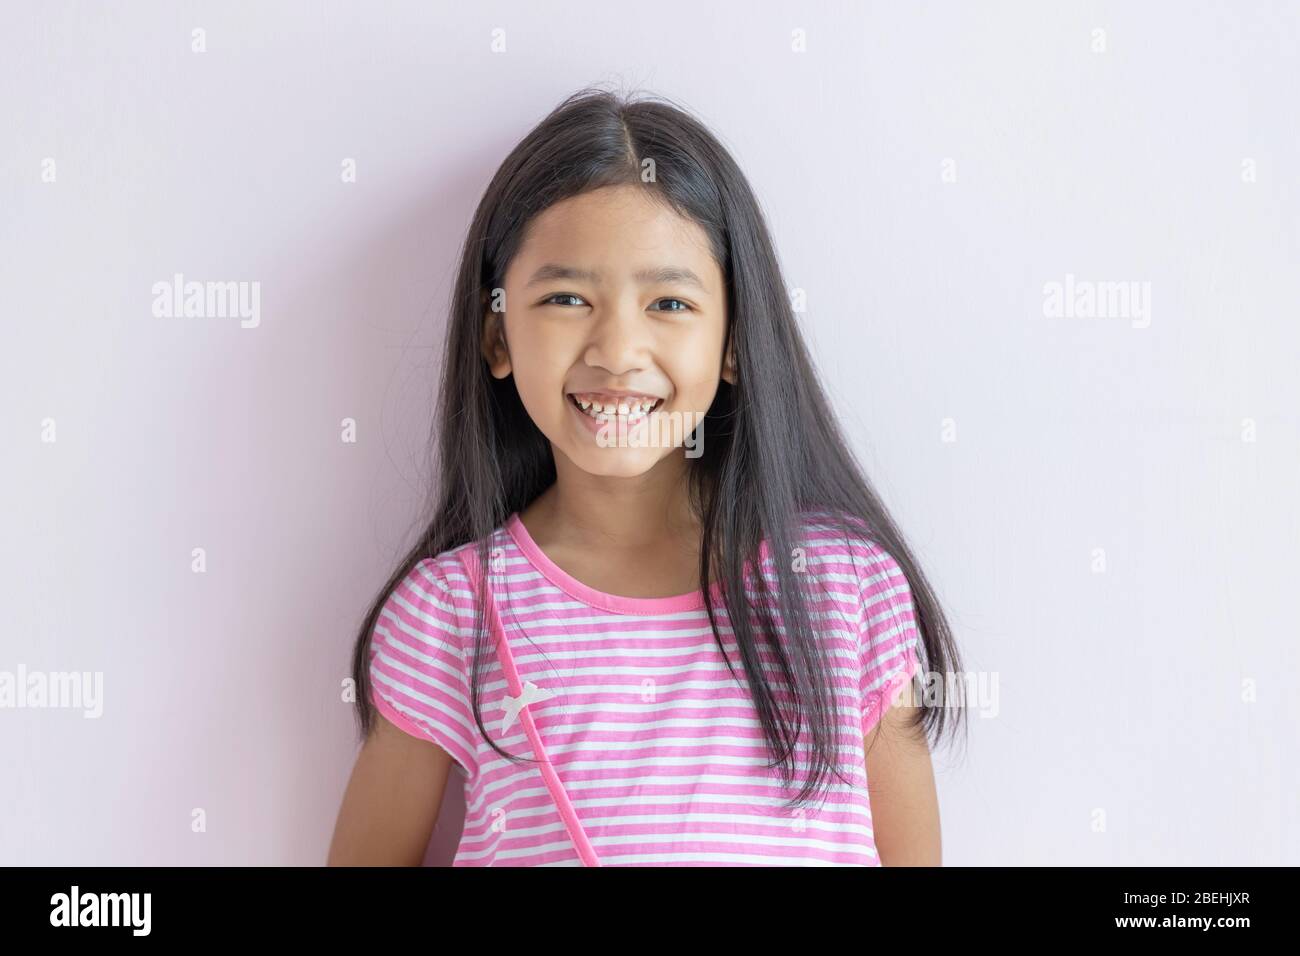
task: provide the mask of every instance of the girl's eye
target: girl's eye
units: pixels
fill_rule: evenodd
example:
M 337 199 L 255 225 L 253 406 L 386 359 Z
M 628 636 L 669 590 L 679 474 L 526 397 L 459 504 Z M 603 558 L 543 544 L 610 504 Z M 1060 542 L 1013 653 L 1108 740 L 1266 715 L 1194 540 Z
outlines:
M 576 300 L 571 304 L 581 305 L 585 304 L 585 300 L 574 294 L 560 293 L 551 296 L 544 300 L 542 304 L 547 305 L 570 305 L 571 303 L 560 300 Z M 663 298 L 653 303 L 657 306 L 663 303 L 675 303 L 677 307 L 673 308 L 657 308 L 656 311 L 674 312 L 691 311 L 692 307 L 683 301 L 675 298 Z
M 543 304 L 553 304 L 562 305 L 567 303 L 556 302 L 557 299 L 574 299 L 582 302 L 581 298 L 573 294 L 561 293 L 552 296 L 545 300 Z

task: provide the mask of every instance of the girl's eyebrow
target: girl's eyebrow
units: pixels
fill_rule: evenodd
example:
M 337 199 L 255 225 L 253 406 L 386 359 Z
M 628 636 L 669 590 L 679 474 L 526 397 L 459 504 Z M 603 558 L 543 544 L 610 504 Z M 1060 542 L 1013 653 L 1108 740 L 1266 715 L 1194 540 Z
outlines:
M 664 266 L 658 268 L 644 269 L 634 273 L 634 278 L 644 284 L 664 284 L 678 282 L 696 287 L 704 294 L 708 294 L 701 279 L 689 268 Z M 537 270 L 525 285 L 526 288 L 537 283 L 559 279 L 573 279 L 599 284 L 603 278 L 598 271 L 587 270 L 571 266 L 547 263 Z

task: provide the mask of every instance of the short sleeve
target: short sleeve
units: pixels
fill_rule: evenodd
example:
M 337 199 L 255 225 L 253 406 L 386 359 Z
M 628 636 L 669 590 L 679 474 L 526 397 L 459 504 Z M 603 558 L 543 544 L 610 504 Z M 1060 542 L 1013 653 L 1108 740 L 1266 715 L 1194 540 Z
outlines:
M 909 583 L 901 567 L 891 555 L 874 542 L 866 542 L 862 553 L 866 563 L 859 567 L 863 614 L 860 636 L 861 661 L 860 670 L 860 698 L 862 702 L 862 731 L 864 736 L 877 724 L 892 702 L 894 694 L 916 673 L 920 665 L 921 640 Z
M 434 559 L 424 559 L 391 591 L 382 607 L 372 633 L 369 669 L 371 698 L 376 708 L 399 728 L 416 737 L 434 742 L 449 754 L 468 775 L 475 766 L 475 722 L 472 716 L 466 659 L 460 639 L 457 610 L 448 584 Z

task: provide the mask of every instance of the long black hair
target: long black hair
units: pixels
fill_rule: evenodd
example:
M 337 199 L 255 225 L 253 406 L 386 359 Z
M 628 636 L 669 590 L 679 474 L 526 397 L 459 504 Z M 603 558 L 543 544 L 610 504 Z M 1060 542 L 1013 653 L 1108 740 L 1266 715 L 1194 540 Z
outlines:
M 474 541 L 486 582 L 489 537 L 512 512 L 522 511 L 557 479 L 552 448 L 523 407 L 512 377 L 494 379 L 481 350 L 487 301 L 503 280 L 531 218 L 563 199 L 605 186 L 632 185 L 703 227 L 724 277 L 728 308 L 726 342 L 734 351 L 736 384 L 723 381 L 703 422 L 708 450 L 688 467 L 689 498 L 702 527 L 699 579 L 715 640 L 724 649 L 709 583 L 717 580 L 772 760 L 788 787 L 794 778 L 795 746 L 807 725 L 811 764 L 794 804 L 807 800 L 838 767 L 829 667 L 808 612 L 802 574 L 783 559 L 773 561 L 778 577 L 776 591 L 748 600 L 745 567 L 759 566 L 759 544 L 766 539 L 774 557 L 793 553 L 796 517 L 812 512 L 830 517 L 843 534 L 867 535 L 896 560 L 909 582 L 922 643 L 922 670 L 952 676 L 961 669 L 957 649 L 937 599 L 894 523 L 845 444 L 800 335 L 761 208 L 737 163 L 701 121 L 665 97 L 626 95 L 588 87 L 567 98 L 515 146 L 496 172 L 479 203 L 463 246 L 447 330 L 434 432 L 439 470 L 423 532 L 374 600 L 357 637 L 352 660 L 361 735 L 367 737 L 375 721 L 368 667 L 372 633 L 385 599 L 420 561 Z M 480 712 L 479 675 L 493 650 L 480 601 L 470 676 L 471 702 L 477 725 L 490 746 L 505 758 L 520 761 L 490 738 Z M 924 693 L 912 723 L 937 741 L 965 708 Z M 759 647 L 769 647 L 778 673 L 775 688 L 761 663 Z

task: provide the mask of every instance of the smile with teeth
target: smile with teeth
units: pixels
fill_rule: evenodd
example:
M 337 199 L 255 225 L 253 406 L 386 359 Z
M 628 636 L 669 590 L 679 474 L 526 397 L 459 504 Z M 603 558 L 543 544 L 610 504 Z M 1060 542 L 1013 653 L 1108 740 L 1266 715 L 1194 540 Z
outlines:
M 589 417 L 597 421 L 604 422 L 613 420 L 617 417 L 625 418 L 627 422 L 636 422 L 643 418 L 658 407 L 662 403 L 662 399 L 650 397 L 606 397 L 571 394 L 568 398 L 577 408 Z

